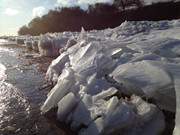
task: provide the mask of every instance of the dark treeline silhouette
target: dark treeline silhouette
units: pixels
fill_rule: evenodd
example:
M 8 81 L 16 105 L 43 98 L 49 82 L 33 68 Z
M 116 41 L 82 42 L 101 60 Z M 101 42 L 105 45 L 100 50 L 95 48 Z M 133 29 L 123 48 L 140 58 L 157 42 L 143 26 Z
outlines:
M 160 20 L 169 19 L 167 20 L 173 19 L 180 18 L 180 2 L 175 2 L 159 3 L 147 6 L 143 6 L 143 3 L 139 0 L 115 0 L 114 4 L 113 5 L 103 4 L 97 4 L 89 6 L 88 10 L 86 11 L 82 10 L 80 7 L 64 8 L 56 8 L 55 10 L 51 10 L 45 15 L 44 16 L 35 18 L 26 26 L 21 27 L 18 32 L 19 35 L 25 35 L 29 34 L 32 35 L 36 35 L 43 34 L 49 32 L 53 32 L 74 31 L 80 31 L 82 26 L 86 29 L 84 30 L 90 30 L 95 29 L 99 30 L 107 28 L 113 28 L 118 26 L 123 22 L 126 20 L 132 20 L 136 21 L 145 20 Z
M 143 4 L 143 0 L 114 0 L 114 5 L 120 9 L 123 10 L 127 9 L 126 8 L 134 6 L 135 7 L 143 7 L 144 3 Z

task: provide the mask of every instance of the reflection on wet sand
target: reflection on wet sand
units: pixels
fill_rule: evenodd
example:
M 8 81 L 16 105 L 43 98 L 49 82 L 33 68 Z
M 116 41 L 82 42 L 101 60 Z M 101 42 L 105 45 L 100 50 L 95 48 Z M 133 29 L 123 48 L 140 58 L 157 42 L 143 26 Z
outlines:
M 18 57 L 22 50 L 24 49 L 13 46 L 13 50 L 10 46 L 0 45 L 0 135 L 30 135 L 34 134 L 51 135 L 49 134 L 57 135 L 59 131 L 57 128 L 49 124 L 45 118 L 41 116 L 39 108 L 45 99 L 46 92 L 37 90 L 44 84 L 43 74 L 38 72 L 34 65 L 26 65 L 27 59 Z

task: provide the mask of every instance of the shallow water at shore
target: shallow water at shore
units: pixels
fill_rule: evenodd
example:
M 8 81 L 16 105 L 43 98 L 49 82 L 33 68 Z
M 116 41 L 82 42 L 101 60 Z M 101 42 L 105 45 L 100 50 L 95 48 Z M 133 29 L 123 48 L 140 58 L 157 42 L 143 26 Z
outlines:
M 42 116 L 41 116 L 39 108 L 44 101 L 46 97 L 47 91 L 39 90 L 45 83 L 44 78 L 44 74 L 38 71 L 35 65 L 28 65 L 28 59 L 23 58 L 19 55 L 24 48 L 9 47 L 6 43 L 6 46 L 0 46 L 0 135 L 49 135 L 53 134 L 54 135 L 63 134 L 63 132 L 54 125 L 50 125 L 48 121 Z

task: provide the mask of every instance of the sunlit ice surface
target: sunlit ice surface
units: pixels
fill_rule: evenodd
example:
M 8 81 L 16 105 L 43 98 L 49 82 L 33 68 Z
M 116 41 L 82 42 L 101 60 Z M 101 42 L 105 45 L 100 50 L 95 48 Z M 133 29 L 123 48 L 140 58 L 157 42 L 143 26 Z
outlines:
M 0 63 L 3 63 L 1 62 L 1 58 L 4 52 L 5 53 L 9 53 L 14 56 L 15 56 L 15 50 L 14 52 L 13 48 L 6 48 L 10 45 L 16 45 L 16 43 L 14 42 L 9 41 L 4 39 L 0 39 Z
M 17 42 L 11 41 L 9 41 L 4 39 L 0 39 L 0 45 L 13 45 L 11 44 L 15 45 L 16 43 Z
M 0 63 L 0 81 L 4 81 L 6 77 L 6 72 L 5 74 L 6 68 L 3 64 Z
M 7 74 L 7 69 L 8 69 L 6 61 L 12 60 L 7 58 L 9 57 L 5 57 L 5 54 L 9 55 L 13 57 L 17 54 L 12 49 L 0 46 L 0 134 L 7 125 L 13 125 L 15 122 L 18 127 L 22 121 L 18 123 L 15 119 L 26 118 L 24 117 L 28 116 L 29 110 L 28 112 L 29 104 L 24 96 L 20 91 L 19 89 L 14 86 L 14 85 L 7 82 L 8 75 Z M 4 130 L 3 134 L 5 132 Z
M 0 53 L 3 52 L 10 52 L 10 53 L 14 52 L 13 49 L 3 48 L 5 47 L 0 47 Z
M 4 39 L 0 39 L 0 44 L 3 44 L 8 42 L 8 41 Z
M 12 120 L 16 118 L 20 118 L 19 115 L 27 116 L 29 112 L 23 110 L 28 110 L 26 109 L 30 107 L 29 106 L 23 96 L 18 90 L 17 88 L 16 88 L 11 84 L 4 82 L 1 81 L 0 84 L 0 129 L 4 128 L 7 124 L 11 124 Z
M 19 90 L 19 89 L 15 87 L 15 86 L 11 84 L 6 82 L 7 77 L 6 70 L 7 70 L 5 66 L 1 63 L 0 64 L 0 131 L 4 129 L 7 125 L 13 125 L 15 122 L 18 127 L 20 124 L 21 123 L 16 123 L 16 118 L 17 119 L 22 119 L 22 117 L 25 118 L 29 113 L 29 104 L 24 96 Z

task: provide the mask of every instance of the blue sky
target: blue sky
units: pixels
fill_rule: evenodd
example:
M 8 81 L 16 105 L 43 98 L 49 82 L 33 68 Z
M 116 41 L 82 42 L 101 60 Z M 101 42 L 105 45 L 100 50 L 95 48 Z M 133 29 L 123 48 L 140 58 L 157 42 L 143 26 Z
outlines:
M 88 4 L 93 4 L 98 2 L 103 3 L 112 3 L 113 0 L 0 0 L 0 36 L 5 35 L 17 35 L 17 32 L 20 27 L 26 24 L 32 20 L 35 16 L 40 16 L 48 12 L 49 9 L 53 9 L 55 6 L 68 7 L 76 6 L 80 6 L 84 9 L 86 9 Z
M 19 28 L 20 27 L 25 24 L 29 24 L 28 23 L 35 15 L 39 16 L 43 14 L 47 13 L 48 10 L 54 8 L 55 4 L 56 4 L 57 0 L 0 0 L 0 35 L 16 35 Z

